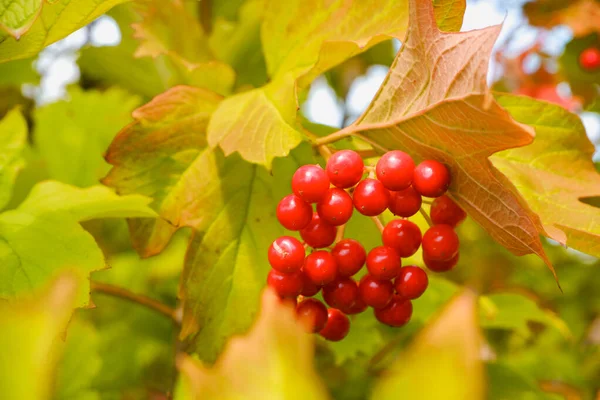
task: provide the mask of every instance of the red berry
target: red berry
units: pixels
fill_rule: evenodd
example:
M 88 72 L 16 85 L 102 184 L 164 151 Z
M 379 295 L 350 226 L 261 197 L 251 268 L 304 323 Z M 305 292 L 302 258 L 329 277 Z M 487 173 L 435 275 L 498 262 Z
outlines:
M 317 211 L 322 220 L 331 225 L 336 226 L 345 224 L 351 217 L 353 210 L 353 201 L 349 194 L 343 190 L 338 188 L 330 188 L 324 197 L 317 205 Z
M 299 197 L 293 194 L 284 197 L 279 203 L 277 207 L 276 214 L 279 221 L 282 226 L 289 230 L 297 231 L 307 226 L 311 222 L 313 211 L 311 206 Z
M 401 296 L 395 295 L 386 307 L 379 309 L 375 309 L 375 316 L 380 322 L 393 327 L 399 327 L 405 325 L 411 318 L 413 309 L 411 301 L 403 298 Z
M 368 216 L 373 216 L 381 214 L 388 207 L 389 203 L 390 193 L 384 186 L 382 183 L 374 179 L 367 178 L 359 183 L 356 187 L 353 194 L 353 200 L 355 208 L 362 214 Z
M 424 270 L 415 266 L 408 266 L 401 268 L 400 273 L 396 279 L 394 285 L 397 293 L 404 298 L 409 299 L 415 299 L 421 296 L 428 286 L 428 276 Z
M 393 248 L 385 246 L 380 246 L 374 248 L 368 253 L 366 263 L 368 271 L 375 279 L 384 280 L 390 280 L 397 276 L 401 267 L 401 258 Z
M 464 210 L 457 205 L 454 201 L 444 194 L 443 196 L 436 198 L 432 203 L 430 211 L 430 216 L 433 223 L 437 225 L 440 224 L 445 224 L 454 227 L 458 226 L 462 222 L 464 221 L 467 215 Z
M 446 261 L 451 259 L 459 252 L 459 238 L 451 226 L 441 224 L 443 225 L 436 225 L 428 229 L 423 236 L 422 244 L 423 248 L 423 256 L 432 261 Z
M 351 187 L 357 184 L 362 178 L 364 170 L 364 164 L 362 159 L 359 154 L 351 150 L 341 150 L 332 155 L 327 162 L 326 169 L 329 178 L 332 184 L 337 187 L 342 189 Z
M 405 189 L 411 185 L 415 166 L 412 158 L 407 153 L 397 150 L 396 150 L 385 153 L 376 164 L 376 176 L 388 190 L 396 191 Z
M 416 167 L 414 171 L 413 182 L 413 188 L 423 196 L 430 197 L 438 197 L 444 194 L 448 187 L 450 182 L 450 173 L 447 167 L 443 164 L 434 160 L 425 160 Z
M 297 305 L 296 312 L 298 317 L 305 325 L 308 328 L 308 332 L 319 332 L 325 327 L 328 317 L 328 313 L 327 309 L 323 303 L 316 299 L 311 298 L 307 298 Z
M 445 261 L 434 261 L 427 258 L 425 254 L 423 254 L 423 260 L 428 269 L 435 272 L 445 272 L 450 270 L 455 267 L 459 259 L 459 254 L 456 254 L 452 259 Z
M 363 266 L 366 260 L 366 253 L 364 247 L 357 241 L 353 239 L 344 239 L 338 242 L 331 252 L 336 260 L 338 267 L 338 273 L 340 277 L 349 277 L 357 273 Z
M 267 284 L 276 291 L 279 296 L 284 297 L 296 297 L 301 293 L 303 286 L 302 272 L 297 272 L 289 274 L 282 273 L 276 270 L 271 269 L 268 275 Z
M 307 297 L 311 297 L 315 295 L 321 290 L 320 286 L 315 284 L 307 275 L 304 271 L 303 269 L 302 271 L 303 284 L 303 288 L 301 294 L 301 295 Z
M 386 226 L 382 234 L 382 240 L 384 245 L 393 248 L 397 252 L 400 257 L 408 257 L 416 253 L 416 252 L 420 246 L 422 236 L 419 227 L 413 222 L 406 220 L 391 220 Z
M 358 286 L 356 282 L 349 278 L 344 278 L 333 281 L 323 287 L 323 297 L 326 303 L 331 307 L 345 311 L 351 309 L 358 297 Z
M 329 179 L 325 171 L 319 165 L 303 165 L 294 174 L 292 178 L 292 189 L 295 194 L 308 203 L 314 203 L 320 201 L 325 195 L 330 185 Z
M 417 213 L 421 207 L 422 203 L 422 196 L 411 186 L 401 191 L 394 191 L 390 192 L 390 196 L 389 209 L 394 215 L 407 218 Z
M 348 309 L 344 310 L 343 310 L 346 314 L 351 315 L 359 314 L 360 313 L 364 312 L 367 308 L 367 304 L 359 297 L 358 296 L 353 306 Z
M 297 272 L 301 269 L 304 262 L 305 254 L 305 249 L 301 242 L 295 238 L 288 236 L 283 236 L 276 239 L 271 245 L 268 250 L 268 259 L 271 266 L 278 271 L 285 273 Z
M 378 280 L 369 275 L 365 275 L 361 280 L 359 286 L 359 291 L 360 297 L 367 305 L 377 309 L 385 307 L 389 303 L 392 298 L 394 289 L 392 282 L 385 280 Z
M 581 52 L 579 58 L 579 62 L 582 68 L 589 71 L 592 71 L 600 68 L 600 49 L 591 47 L 586 49 Z
M 325 327 L 320 331 L 320 335 L 326 339 L 332 341 L 339 341 L 343 339 L 348 333 L 350 328 L 350 322 L 348 317 L 339 310 L 330 308 L 328 310 L 328 318 Z
M 329 252 L 321 250 L 312 253 L 306 257 L 305 263 L 303 269 L 304 272 L 311 281 L 317 285 L 322 286 L 335 280 L 337 276 L 337 267 L 335 259 Z
M 310 223 L 304 229 L 300 230 L 300 235 L 305 242 L 311 247 L 316 248 L 321 248 L 330 246 L 334 242 L 337 231 L 335 227 L 321 220 L 319 214 L 314 212 Z

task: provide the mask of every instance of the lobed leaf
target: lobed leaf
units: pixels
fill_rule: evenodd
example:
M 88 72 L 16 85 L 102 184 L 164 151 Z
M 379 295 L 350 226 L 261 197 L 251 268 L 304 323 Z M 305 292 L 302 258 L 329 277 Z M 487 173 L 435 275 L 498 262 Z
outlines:
M 41 11 L 43 0 L 33 0 L 29 1 L 23 0 L 2 0 L 0 3 L 0 30 L 3 30 L 10 35 L 18 39 L 30 28 Z

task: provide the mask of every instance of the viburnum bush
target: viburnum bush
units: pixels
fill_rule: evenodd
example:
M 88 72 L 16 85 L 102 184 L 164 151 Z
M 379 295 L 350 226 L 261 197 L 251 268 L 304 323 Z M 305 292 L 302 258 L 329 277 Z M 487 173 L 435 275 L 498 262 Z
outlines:
M 527 2 L 444 0 L 53 0 L 0 2 L 0 394 L 2 399 L 442 399 L 592 399 L 600 396 L 600 273 L 600 178 L 597 153 L 600 94 L 600 3 L 592 0 L 535 0 Z M 510 24 L 485 26 L 494 14 L 509 15 Z

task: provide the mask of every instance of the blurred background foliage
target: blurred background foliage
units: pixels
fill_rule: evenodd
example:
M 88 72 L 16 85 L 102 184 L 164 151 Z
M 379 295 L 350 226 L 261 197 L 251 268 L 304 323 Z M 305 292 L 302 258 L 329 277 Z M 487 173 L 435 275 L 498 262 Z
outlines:
M 350 335 L 340 343 L 329 343 L 317 338 L 315 365 L 335 399 L 364 399 L 372 391 L 376 381 L 451 298 L 467 286 L 478 288 L 478 324 L 485 338 L 479 352 L 485 363 L 488 399 L 600 399 L 600 260 L 549 242 L 545 246 L 561 281 L 562 294 L 544 264 L 536 256 L 516 257 L 496 243 L 477 225 L 469 220 L 460 228 L 461 260 L 457 269 L 443 276 L 431 276 L 430 287 L 416 303 L 413 321 L 401 330 L 381 326 L 369 312 L 353 317 Z M 102 156 L 115 134 L 132 120 L 131 111 L 175 84 L 192 84 L 202 78 L 167 56 L 134 57 L 139 44 L 130 25 L 140 21 L 145 11 L 132 3 L 116 6 L 108 14 L 44 50 L 39 56 L 0 64 L 0 118 L 17 106 L 30 126 L 25 166 L 20 172 L 7 209 L 16 208 L 37 181 L 52 179 L 84 188 L 98 183 L 110 168 Z M 519 93 L 554 102 L 580 114 L 597 149 L 600 142 L 600 71 L 586 72 L 579 67 L 577 58 L 582 49 L 599 45 L 600 18 L 587 29 L 577 28 L 587 21 L 564 17 L 585 2 L 600 7 L 594 0 L 536 1 L 525 6 L 522 1 L 469 1 L 464 27 L 479 19 L 480 26 L 498 22 L 489 18 L 508 16 L 491 66 L 490 81 L 496 90 Z M 167 318 L 139 306 L 95 292 L 92 296 L 93 310 L 78 310 L 71 321 L 55 381 L 55 399 L 162 399 L 172 392 L 176 378 L 177 330 Z M 106 255 L 110 269 L 92 273 L 92 280 L 118 285 L 174 306 L 189 233 L 182 229 L 162 254 L 142 260 L 131 247 L 126 223 L 120 219 L 84 222 Z M 226 93 L 264 84 L 268 80 L 259 38 L 260 8 L 257 2 L 240 0 L 214 1 L 212 10 L 203 9 L 202 2 L 183 2 L 188 17 L 197 19 L 210 35 L 208 43 L 219 62 L 228 63 L 237 75 L 235 82 L 215 82 L 216 90 Z M 301 95 L 303 116 L 308 122 L 338 126 L 349 124 L 365 107 L 392 61 L 399 44 L 388 40 L 330 70 Z M 414 347 L 414 367 L 429 385 L 449 385 L 447 371 L 428 370 L 427 358 L 440 356 Z M 366 247 L 378 246 L 376 227 L 357 215 L 347 229 L 347 236 L 364 241 Z M 417 383 L 403 390 L 404 398 L 421 398 Z M 293 151 L 299 159 L 307 150 L 304 145 Z M 391 389 L 377 385 L 377 394 Z M 414 256 L 414 263 L 421 261 L 419 253 Z M 426 221 L 415 219 L 423 228 Z M 480 379 L 474 371 L 471 379 Z

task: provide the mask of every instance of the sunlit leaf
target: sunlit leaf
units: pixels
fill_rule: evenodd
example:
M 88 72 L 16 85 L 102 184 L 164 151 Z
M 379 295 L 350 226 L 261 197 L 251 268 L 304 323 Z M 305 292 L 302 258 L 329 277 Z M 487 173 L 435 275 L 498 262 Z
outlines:
M 600 256 L 600 208 L 584 203 L 582 199 L 600 196 L 600 175 L 595 168 L 592 158 L 594 147 L 587 137 L 583 125 L 577 116 L 556 105 L 537 101 L 529 98 L 509 95 L 498 95 L 498 102 L 508 110 L 515 119 L 534 128 L 537 134 L 534 143 L 522 148 L 505 151 L 492 157 L 494 165 L 509 177 L 531 207 L 541 218 L 548 233 L 553 233 L 552 238 L 571 247 L 596 256 Z
M 18 172 L 24 165 L 23 152 L 27 144 L 27 125 L 25 120 L 18 109 L 9 112 L 0 122 L 0 209 L 4 208 L 12 196 L 12 188 Z
M 486 379 L 484 366 L 480 356 L 482 341 L 478 326 L 476 309 L 477 295 L 467 290 L 453 299 L 430 324 L 423 329 L 405 351 L 383 374 L 375 386 L 371 398 L 381 400 L 402 398 L 443 399 L 454 400 L 471 399 L 475 400 L 485 398 Z M 431 383 L 434 378 L 435 384 Z
M 187 355 L 180 355 L 178 359 L 178 367 L 180 371 L 180 378 L 175 395 L 176 400 L 199 399 L 263 399 L 267 398 L 296 399 L 325 399 L 329 397 L 314 370 L 313 361 L 314 350 L 311 336 L 304 333 L 298 324 L 293 309 L 281 303 L 273 292 L 266 290 L 262 297 L 262 307 L 255 324 L 246 336 L 231 339 L 221 357 L 211 369 Z
M 38 17 L 25 34 L 17 40 L 7 34 L 0 34 L 0 63 L 11 60 L 25 58 L 35 55 L 45 47 L 65 37 L 71 33 L 91 22 L 96 18 L 114 6 L 129 0 L 58 0 L 44 3 Z M 3 5 L 7 3 L 19 8 L 25 2 L 21 0 L 3 0 Z M 33 2 L 27 1 L 28 5 Z
M 18 39 L 22 35 L 25 33 L 34 22 L 41 10 L 43 0 L 34 0 L 30 1 L 20 0 L 3 0 L 0 4 L 0 30 L 4 30 L 5 32 Z

